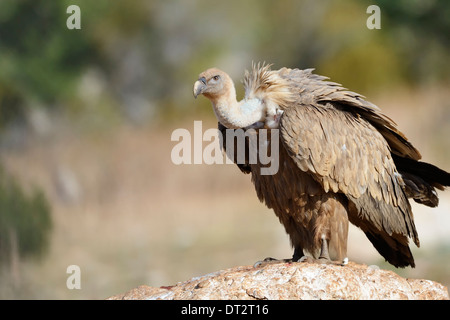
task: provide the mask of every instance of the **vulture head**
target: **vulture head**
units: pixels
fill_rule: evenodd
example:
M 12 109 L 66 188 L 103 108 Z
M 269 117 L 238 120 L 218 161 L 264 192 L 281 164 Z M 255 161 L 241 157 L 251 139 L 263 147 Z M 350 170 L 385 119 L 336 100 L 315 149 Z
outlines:
M 206 97 L 212 101 L 220 99 L 222 96 L 226 96 L 234 91 L 234 87 L 233 82 L 229 76 L 224 72 L 216 68 L 210 68 L 200 74 L 198 80 L 195 82 L 193 92 L 195 99 L 198 95 L 202 94 Z
M 265 122 L 267 114 L 270 113 L 268 109 L 273 109 L 272 99 L 264 94 L 271 91 L 263 92 L 259 92 L 260 84 L 264 82 L 264 86 L 268 87 L 267 80 L 270 75 L 267 71 L 268 68 L 262 69 L 263 72 L 255 77 L 251 73 L 246 73 L 246 77 L 243 82 L 246 86 L 246 95 L 239 103 L 236 99 L 236 92 L 233 81 L 228 74 L 216 68 L 210 68 L 200 74 L 193 88 L 193 93 L 195 98 L 199 95 L 203 95 L 211 101 L 216 116 L 220 123 L 230 129 L 246 128 L 257 123 Z M 249 87 L 257 89 L 247 90 Z

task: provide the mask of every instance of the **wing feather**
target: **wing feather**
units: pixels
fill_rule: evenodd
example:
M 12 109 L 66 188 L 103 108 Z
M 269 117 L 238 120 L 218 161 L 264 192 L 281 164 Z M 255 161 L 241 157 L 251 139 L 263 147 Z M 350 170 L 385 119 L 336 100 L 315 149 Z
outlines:
M 326 192 L 330 191 L 344 193 L 352 201 L 357 202 L 362 196 L 371 198 L 363 202 L 373 207 L 364 207 L 356 205 L 359 215 L 353 222 L 366 224 L 370 222 L 376 229 L 386 231 L 389 235 L 394 234 L 412 237 L 415 243 L 419 244 L 410 206 L 402 187 L 403 181 L 397 171 L 387 142 L 371 123 L 360 117 L 355 117 L 352 113 L 341 110 L 329 103 L 319 108 L 310 104 L 298 104 L 285 110 L 280 122 L 281 140 L 289 154 L 300 169 L 311 174 L 322 186 Z
M 365 100 L 363 96 L 357 93 L 347 90 L 337 83 L 329 81 L 327 77 L 317 75 L 312 73 L 313 69 L 308 69 L 302 70 L 296 69 L 282 68 L 276 72 L 283 79 L 288 80 L 291 90 L 295 95 L 296 101 L 302 103 L 321 103 L 325 104 L 330 102 L 336 104 L 357 116 L 361 116 L 371 123 L 383 136 L 388 143 L 393 153 L 400 156 L 415 160 L 419 160 L 421 156 L 419 152 L 407 139 L 402 132 L 398 130 L 395 122 L 381 112 L 377 106 Z

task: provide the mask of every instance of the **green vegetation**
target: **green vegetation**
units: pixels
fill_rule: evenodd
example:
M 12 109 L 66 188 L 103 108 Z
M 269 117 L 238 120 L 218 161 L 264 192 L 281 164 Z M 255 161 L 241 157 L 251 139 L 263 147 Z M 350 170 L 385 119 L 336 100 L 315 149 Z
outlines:
M 10 262 L 11 258 L 16 255 L 21 258 L 32 257 L 38 257 L 44 253 L 49 243 L 50 232 L 52 225 L 50 214 L 50 206 L 46 199 L 41 191 L 36 190 L 30 195 L 26 195 L 22 189 L 17 183 L 0 168 L 0 267 Z
M 218 2 L 204 0 L 194 1 L 67 1 L 27 1 L 3 0 L 0 6 L 0 127 L 24 118 L 30 108 L 42 108 L 79 114 L 98 107 L 108 114 L 114 109 L 128 120 L 141 121 L 176 113 L 186 113 L 185 101 L 192 77 L 209 65 L 217 65 L 227 69 L 236 77 L 242 77 L 242 69 L 249 67 L 252 60 L 274 63 L 276 67 L 287 66 L 304 68 L 313 67 L 356 91 L 367 92 L 403 84 L 415 85 L 430 81 L 448 81 L 449 67 L 447 63 L 450 45 L 448 40 L 450 5 L 449 1 L 378 1 L 381 11 L 381 30 L 366 29 L 367 9 L 372 1 L 259 1 L 255 0 Z M 94 70 L 101 88 L 102 100 L 91 96 L 86 100 L 81 97 L 80 86 L 89 70 Z M 81 30 L 67 30 L 66 25 L 66 7 L 76 3 L 81 9 Z

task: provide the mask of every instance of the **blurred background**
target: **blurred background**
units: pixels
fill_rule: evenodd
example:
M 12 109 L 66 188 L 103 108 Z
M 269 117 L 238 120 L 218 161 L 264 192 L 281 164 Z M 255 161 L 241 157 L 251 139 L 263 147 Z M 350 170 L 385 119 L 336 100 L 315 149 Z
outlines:
M 192 99 L 192 85 L 201 71 L 214 65 L 228 72 L 235 81 L 239 97 L 244 93 L 239 81 L 252 61 L 265 61 L 277 67 L 311 68 L 352 90 L 364 95 L 398 123 L 399 127 L 421 152 L 424 160 L 450 171 L 450 69 L 449 64 L 450 2 L 445 0 L 365 1 L 262 0 L 232 1 L 191 0 L 179 1 L 88 1 L 0 0 L 0 299 L 103 299 L 143 284 L 154 286 L 170 285 L 196 276 L 239 265 L 248 265 L 267 256 L 286 258 L 292 255 L 288 238 L 272 211 L 259 202 L 249 176 L 243 174 L 233 165 L 174 165 L 171 161 L 171 132 L 177 128 L 185 128 L 193 132 L 193 120 L 203 120 L 203 130 L 217 126 L 209 101 L 203 98 Z M 413 269 L 398 270 L 385 263 L 361 232 L 352 227 L 349 242 L 349 260 L 390 269 L 406 277 L 430 279 L 450 286 L 450 191 L 440 192 L 440 205 L 436 210 L 412 203 L 422 248 L 412 247 L 417 267 Z M 368 5 L 377 4 L 381 10 L 381 30 L 369 30 L 366 26 Z M 81 30 L 66 28 L 68 5 L 77 4 L 81 11 Z M 81 289 L 68 290 L 66 284 L 70 264 L 81 268 Z

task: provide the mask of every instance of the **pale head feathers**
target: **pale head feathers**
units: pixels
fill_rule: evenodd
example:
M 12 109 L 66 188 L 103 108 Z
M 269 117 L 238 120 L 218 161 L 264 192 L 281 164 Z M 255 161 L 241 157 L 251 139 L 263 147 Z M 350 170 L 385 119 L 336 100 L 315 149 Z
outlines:
M 227 73 L 217 68 L 211 68 L 199 74 L 199 79 L 196 84 L 194 95 L 202 94 L 213 102 L 213 103 L 219 99 L 223 98 L 230 99 L 235 99 L 235 91 L 234 84 L 232 80 Z
M 296 100 L 293 94 L 289 89 L 289 84 L 287 80 L 279 76 L 277 71 L 270 70 L 271 64 L 259 63 L 258 64 L 252 63 L 252 71 L 250 72 L 246 69 L 244 76 L 243 82 L 245 89 L 245 95 L 246 99 L 257 98 L 269 104 L 276 105 L 280 108 L 283 109 Z

